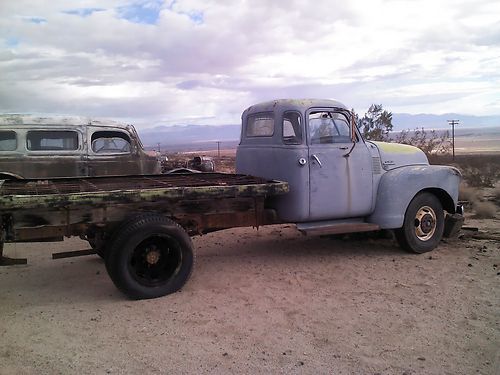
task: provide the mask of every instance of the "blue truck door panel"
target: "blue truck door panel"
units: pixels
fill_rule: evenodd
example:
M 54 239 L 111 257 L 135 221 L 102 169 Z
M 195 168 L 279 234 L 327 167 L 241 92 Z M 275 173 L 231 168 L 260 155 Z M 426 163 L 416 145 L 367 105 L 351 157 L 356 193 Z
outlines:
M 308 118 L 309 170 L 310 189 L 309 196 L 309 220 L 321 220 L 365 216 L 371 212 L 372 208 L 373 181 L 372 170 L 372 158 L 364 142 L 358 142 L 348 157 L 343 156 L 349 152 L 353 145 L 349 131 L 349 123 L 344 114 L 336 112 L 332 109 L 317 109 L 313 108 L 306 113 Z

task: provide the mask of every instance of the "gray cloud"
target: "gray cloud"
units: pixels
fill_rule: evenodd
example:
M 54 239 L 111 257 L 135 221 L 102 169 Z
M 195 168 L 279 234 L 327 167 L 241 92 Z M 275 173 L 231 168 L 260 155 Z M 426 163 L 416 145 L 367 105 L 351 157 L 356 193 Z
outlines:
M 489 16 L 499 7 L 492 1 L 441 2 L 434 7 L 429 1 L 419 8 L 407 9 L 407 3 L 399 1 L 381 1 L 378 6 L 362 1 L 340 2 L 331 0 L 274 2 L 248 1 L 183 0 L 153 3 L 154 7 L 146 9 L 143 2 L 113 0 L 74 2 L 56 0 L 42 4 L 19 0 L 2 4 L 0 11 L 0 42 L 5 46 L 0 51 L 0 111 L 65 113 L 126 118 L 142 124 L 181 121 L 195 118 L 237 123 L 241 111 L 253 102 L 280 97 L 334 97 L 349 106 L 362 109 L 374 102 L 380 102 L 393 111 L 460 111 L 464 101 L 470 102 L 469 111 L 500 112 L 499 87 L 500 23 Z M 437 92 L 425 93 L 426 86 Z

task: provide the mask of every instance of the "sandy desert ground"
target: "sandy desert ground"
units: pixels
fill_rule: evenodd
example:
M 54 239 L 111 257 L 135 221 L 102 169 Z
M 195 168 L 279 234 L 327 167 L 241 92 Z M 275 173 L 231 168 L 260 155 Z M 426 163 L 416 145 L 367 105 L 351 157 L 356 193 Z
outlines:
M 498 374 L 500 367 L 500 245 L 499 241 L 465 238 L 444 242 L 432 253 L 417 255 L 401 251 L 391 239 L 338 239 L 301 236 L 291 224 L 254 229 L 250 228 L 232 229 L 194 238 L 198 256 L 193 277 L 179 293 L 153 300 L 132 301 L 125 298 L 108 279 L 102 259 L 96 256 L 57 260 L 50 260 L 50 252 L 88 248 L 85 242 L 73 238 L 60 243 L 6 245 L 6 256 L 28 256 L 29 265 L 0 268 L 0 374 L 7 374 L 175 374 L 194 373 L 383 374 Z M 498 235 L 500 224 L 499 215 L 495 220 L 468 220 L 467 224 Z

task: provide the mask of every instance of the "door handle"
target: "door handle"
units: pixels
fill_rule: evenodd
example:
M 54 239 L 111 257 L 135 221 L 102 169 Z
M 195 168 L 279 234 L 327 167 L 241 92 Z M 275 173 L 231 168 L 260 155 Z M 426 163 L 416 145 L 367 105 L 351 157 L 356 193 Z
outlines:
M 340 150 L 346 150 L 350 147 L 344 146 L 339 147 Z
M 320 167 L 321 169 L 322 165 L 322 164 L 320 160 L 317 155 L 314 154 L 310 157 L 313 157 L 311 158 L 315 160 Z

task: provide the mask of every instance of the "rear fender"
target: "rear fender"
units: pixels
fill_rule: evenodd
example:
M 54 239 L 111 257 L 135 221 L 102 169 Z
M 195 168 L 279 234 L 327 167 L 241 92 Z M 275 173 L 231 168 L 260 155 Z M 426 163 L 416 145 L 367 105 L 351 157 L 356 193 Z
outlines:
M 378 224 L 381 228 L 388 229 L 400 228 L 403 224 L 405 212 L 410 202 L 419 192 L 427 191 L 433 194 L 439 199 L 445 210 L 451 214 L 455 214 L 458 198 L 458 192 L 461 175 L 457 168 L 446 166 L 428 165 L 418 166 L 407 166 L 395 169 L 385 173 L 381 178 L 378 188 L 375 209 L 373 213 L 367 219 L 368 222 Z

